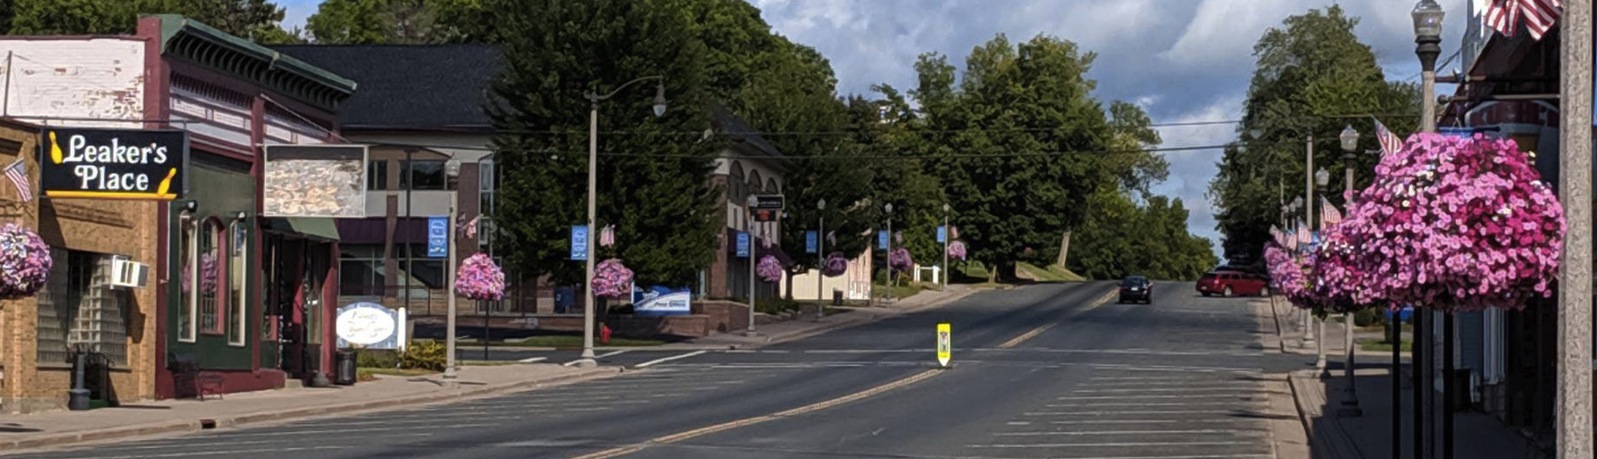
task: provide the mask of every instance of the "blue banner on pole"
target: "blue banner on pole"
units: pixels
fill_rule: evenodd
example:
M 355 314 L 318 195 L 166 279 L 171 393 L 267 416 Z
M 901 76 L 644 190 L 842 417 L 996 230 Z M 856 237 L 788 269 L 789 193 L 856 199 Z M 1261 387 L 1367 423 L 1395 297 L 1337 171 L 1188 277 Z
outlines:
M 941 243 L 947 243 L 947 235 L 946 226 L 941 225 L 937 227 L 936 234 L 936 242 Z
M 746 258 L 750 256 L 750 234 L 747 232 L 737 232 L 736 237 L 736 257 L 742 258 Z
M 805 241 L 806 239 L 806 253 L 812 253 L 810 254 L 818 253 L 818 242 L 819 236 L 817 231 L 806 231 Z
M 878 248 L 884 250 L 888 249 L 889 245 L 889 233 L 885 230 L 879 230 L 878 237 Z
M 1438 133 L 1448 137 L 1471 137 L 1474 133 L 1474 129 L 1469 127 L 1438 127 Z
M 427 256 L 430 258 L 443 258 L 448 256 L 448 244 L 449 230 L 447 217 L 428 217 L 428 237 Z
M 585 225 L 573 225 L 570 231 L 570 259 L 577 261 L 587 261 L 588 245 L 590 242 L 588 227 Z

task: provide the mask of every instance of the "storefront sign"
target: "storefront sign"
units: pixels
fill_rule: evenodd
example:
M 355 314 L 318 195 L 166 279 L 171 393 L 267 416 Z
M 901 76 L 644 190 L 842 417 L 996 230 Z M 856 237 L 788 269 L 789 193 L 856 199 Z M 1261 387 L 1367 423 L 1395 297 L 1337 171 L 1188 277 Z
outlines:
M 342 144 L 324 144 L 320 145 L 269 145 L 264 147 L 263 216 L 275 217 L 365 218 L 366 214 L 366 166 L 368 162 L 368 147 L 364 145 Z
M 652 286 L 647 290 L 642 290 L 633 285 L 633 313 L 637 316 L 662 316 L 691 315 L 691 308 L 692 290 L 688 288 L 673 289 L 662 286 Z
M 360 302 L 338 308 L 336 319 L 336 333 L 339 339 L 338 346 L 342 348 L 357 346 L 368 349 L 399 349 L 402 319 L 400 312 L 372 302 Z
M 131 199 L 136 200 L 173 200 L 183 195 L 187 187 L 188 136 L 184 130 L 131 130 L 58 128 L 48 127 L 43 129 L 39 145 L 41 185 L 44 195 L 51 198 Z

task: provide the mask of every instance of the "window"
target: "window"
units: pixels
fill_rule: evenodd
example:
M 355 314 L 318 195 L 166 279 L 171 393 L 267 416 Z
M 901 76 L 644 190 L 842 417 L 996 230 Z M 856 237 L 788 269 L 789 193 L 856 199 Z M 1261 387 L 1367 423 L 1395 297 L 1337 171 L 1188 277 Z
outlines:
M 388 160 L 373 160 L 368 162 L 367 169 L 367 189 L 372 191 L 385 190 L 389 190 L 388 177 Z
M 193 256 L 196 252 L 194 247 L 196 238 L 194 236 L 195 229 L 193 224 L 185 223 L 181 232 L 178 259 L 183 260 L 181 267 L 181 286 L 179 302 L 178 321 L 178 341 L 183 342 L 194 342 L 197 338 L 196 317 L 195 310 L 194 279 L 200 269 L 193 262 Z
M 229 281 L 227 300 L 228 309 L 227 318 L 231 319 L 227 332 L 228 344 L 242 347 L 245 343 L 245 334 L 247 327 L 245 288 L 248 271 L 246 264 L 246 255 L 249 241 L 247 231 L 243 221 L 232 222 L 228 238 L 228 257 L 227 270 Z
M 480 212 L 484 215 L 480 218 L 477 237 L 480 246 L 486 247 L 492 244 L 491 240 L 493 236 L 493 217 L 496 208 L 495 195 L 495 190 L 497 183 L 497 171 L 496 164 L 490 159 L 486 159 L 479 163 L 479 180 Z
M 400 161 L 404 166 L 405 173 L 401 175 L 401 189 L 424 190 L 448 190 L 448 179 L 446 171 L 446 162 L 442 160 L 413 160 L 411 161 Z
M 226 260 L 220 259 L 222 231 L 221 225 L 215 218 L 204 222 L 203 233 L 199 236 L 198 261 L 198 299 L 196 308 L 199 312 L 199 325 L 203 333 L 219 335 L 224 333 L 223 309 L 225 305 L 222 301 L 224 294 L 219 283 L 223 281 L 222 268 Z
M 383 245 L 350 245 L 340 245 L 340 296 L 379 296 L 384 294 L 386 284 L 385 273 L 385 262 L 382 251 Z
M 112 257 L 107 255 L 58 249 L 52 249 L 52 258 L 56 260 L 46 285 L 39 294 L 39 319 L 37 325 L 37 358 L 40 363 L 69 363 L 72 349 L 77 349 L 102 354 L 113 366 L 127 366 L 127 316 L 130 303 L 128 291 L 110 286 Z

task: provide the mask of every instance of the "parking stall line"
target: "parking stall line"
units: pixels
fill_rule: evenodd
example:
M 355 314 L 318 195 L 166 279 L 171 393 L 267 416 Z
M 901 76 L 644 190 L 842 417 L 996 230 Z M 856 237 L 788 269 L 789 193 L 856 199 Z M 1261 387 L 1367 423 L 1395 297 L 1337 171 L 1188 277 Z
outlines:
M 1016 449 L 1045 448 L 1056 449 L 1071 448 L 1134 447 L 1161 447 L 1184 446 L 1236 446 L 1255 445 L 1250 442 L 1226 441 L 1214 441 L 1212 442 L 1123 442 L 1101 443 L 1054 443 L 1032 444 L 1000 444 L 978 445 L 966 445 L 971 448 Z
M 1265 430 L 1217 429 L 1195 429 L 1193 430 L 1140 430 L 1118 431 L 1056 431 L 1034 432 L 1003 432 L 994 434 L 995 436 L 1012 437 L 1059 436 L 1125 435 L 1176 435 L 1199 434 L 1221 434 L 1239 436 L 1256 436 L 1269 433 Z

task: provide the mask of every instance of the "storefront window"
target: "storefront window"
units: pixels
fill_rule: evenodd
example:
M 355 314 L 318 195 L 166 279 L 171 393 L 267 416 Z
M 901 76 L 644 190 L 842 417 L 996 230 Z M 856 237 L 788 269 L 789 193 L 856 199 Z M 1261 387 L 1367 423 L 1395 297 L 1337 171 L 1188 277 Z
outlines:
M 448 190 L 448 180 L 445 160 L 413 160 L 411 161 L 401 161 L 405 172 L 401 177 L 401 188 L 416 190 Z
M 247 328 L 247 317 L 245 313 L 245 287 L 248 270 L 246 263 L 246 256 L 248 244 L 248 235 L 243 221 L 234 221 L 231 226 L 228 239 L 228 249 L 229 253 L 227 270 L 229 278 L 228 305 L 228 316 L 232 321 L 228 328 L 228 344 L 242 347 L 245 343 L 245 332 Z
M 385 272 L 385 265 L 382 252 L 383 245 L 369 244 L 358 245 L 340 245 L 340 296 L 380 296 L 384 294 L 386 285 Z M 397 255 L 403 257 L 402 253 Z
M 179 305 L 178 318 L 179 342 L 194 342 L 197 338 L 195 310 L 194 280 L 197 276 L 199 269 L 194 260 L 195 248 L 194 225 L 185 223 L 181 232 L 178 259 L 182 260 Z
M 104 355 L 111 364 L 125 367 L 127 359 L 127 324 L 125 319 L 130 302 L 127 290 L 110 286 L 112 256 L 93 253 L 54 249 L 51 257 L 56 260 L 45 288 L 39 293 L 38 360 L 42 363 L 68 363 L 73 348 Z
M 225 279 L 222 275 L 222 267 L 226 260 L 220 259 L 222 229 L 220 223 L 213 219 L 205 222 L 204 231 L 199 240 L 198 278 L 199 298 L 197 309 L 199 310 L 200 326 L 203 332 L 209 334 L 223 334 L 222 309 L 225 305 L 220 301 L 223 296 L 222 286 L 217 284 Z
M 388 160 L 372 160 L 368 162 L 367 172 L 367 184 L 368 190 L 377 191 L 389 189 L 388 176 Z

